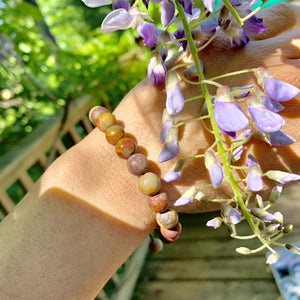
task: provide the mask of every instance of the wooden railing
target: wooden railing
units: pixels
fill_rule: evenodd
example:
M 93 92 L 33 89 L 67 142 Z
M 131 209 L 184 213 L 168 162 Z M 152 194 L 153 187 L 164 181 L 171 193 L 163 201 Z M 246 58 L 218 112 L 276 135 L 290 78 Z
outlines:
M 62 111 L 51 117 L 39 126 L 27 137 L 20 141 L 19 145 L 0 159 L 0 220 L 4 218 L 6 214 L 10 212 L 43 173 L 51 161 L 84 138 L 93 128 L 88 118 L 88 112 L 93 103 L 92 97 L 88 96 L 84 96 L 74 100 L 69 107 L 66 115 Z M 145 241 L 115 274 L 101 292 L 96 298 L 105 300 L 109 299 L 120 300 L 130 300 L 147 252 L 147 241 Z

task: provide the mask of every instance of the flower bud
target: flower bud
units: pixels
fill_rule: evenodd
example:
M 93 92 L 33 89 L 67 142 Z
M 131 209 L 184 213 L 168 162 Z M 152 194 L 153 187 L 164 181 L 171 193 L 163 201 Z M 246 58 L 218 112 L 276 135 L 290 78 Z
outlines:
M 280 225 L 278 224 L 272 224 L 268 226 L 260 232 L 260 236 L 263 238 L 266 238 L 272 235 L 277 232 Z
M 300 248 L 297 247 L 291 244 L 286 244 L 285 247 L 287 249 L 293 253 L 294 253 L 298 255 L 300 255 Z
M 269 222 L 276 220 L 275 216 L 268 212 L 263 209 L 259 208 L 252 208 L 250 211 L 253 216 L 255 216 L 260 219 L 264 221 L 271 221 Z
M 273 253 L 272 254 L 268 256 L 266 263 L 268 264 L 272 264 L 276 263 L 280 256 L 279 253 L 275 252 Z
M 185 161 L 185 160 L 181 158 L 176 161 L 176 162 L 171 168 L 165 176 L 164 179 L 165 182 L 169 182 L 174 181 L 180 178 L 182 174 L 183 168 Z
M 249 255 L 251 254 L 251 250 L 249 248 L 245 247 L 240 247 L 235 249 L 237 253 L 238 253 L 245 255 Z
M 291 232 L 293 230 L 293 226 L 294 225 L 290 224 L 286 226 L 282 229 L 282 233 L 284 234 L 287 234 Z
M 286 172 L 275 170 L 269 170 L 269 171 L 265 173 L 268 178 L 272 180 L 274 180 L 278 182 L 283 184 L 286 183 L 294 181 L 300 180 L 300 175 L 294 174 L 293 174 Z
M 274 204 L 279 198 L 281 194 L 283 187 L 283 186 L 284 185 L 280 184 L 278 185 L 272 189 L 269 200 L 270 204 Z
M 163 249 L 163 242 L 158 238 L 153 238 L 149 244 L 149 251 L 156 254 L 161 252 Z
M 207 222 L 206 225 L 208 227 L 213 227 L 215 229 L 219 228 L 221 225 L 223 221 L 222 218 L 218 217 L 216 217 L 212 219 Z
M 263 205 L 262 197 L 258 194 L 256 194 L 255 201 L 256 207 L 261 208 L 265 207 Z
M 194 186 L 190 187 L 174 204 L 174 206 L 179 206 L 184 205 L 189 203 L 194 200 L 195 195 L 198 193 L 198 189 Z
M 207 169 L 209 173 L 210 178 L 212 185 L 215 189 L 222 183 L 223 177 L 223 172 L 222 168 L 219 163 L 218 163 L 214 154 L 212 151 L 206 151 L 204 155 L 205 162 L 205 166 Z

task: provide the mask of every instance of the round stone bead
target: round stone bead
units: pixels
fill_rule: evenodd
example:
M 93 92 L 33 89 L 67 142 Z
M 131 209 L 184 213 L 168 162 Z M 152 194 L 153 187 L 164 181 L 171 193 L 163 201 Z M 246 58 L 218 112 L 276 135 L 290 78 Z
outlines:
M 121 138 L 116 144 L 116 145 L 115 149 L 118 156 L 124 159 L 126 159 L 130 157 L 131 155 L 135 153 L 136 149 L 136 145 L 134 141 L 132 139 L 128 138 L 124 137 L 126 138 Z
M 147 172 L 148 168 L 148 161 L 145 155 L 144 155 L 140 153 L 135 153 L 128 158 L 127 165 L 129 172 L 135 175 L 141 175 Z
M 163 242 L 158 238 L 153 238 L 149 244 L 149 251 L 156 254 L 162 251 L 163 249 Z
M 161 184 L 160 178 L 155 174 L 151 172 L 147 172 L 139 178 L 138 185 L 140 191 L 144 194 L 149 195 L 153 195 L 157 193 L 160 190 Z
M 125 133 L 122 127 L 118 125 L 112 125 L 106 129 L 105 134 L 107 142 L 113 145 L 115 145 L 120 139 L 124 137 Z
M 96 106 L 92 108 L 89 113 L 89 119 L 91 123 L 95 126 L 97 126 L 97 119 L 99 115 L 105 112 L 109 112 L 109 110 L 107 108 L 99 106 Z
M 179 237 L 181 233 L 182 229 L 181 223 L 178 222 L 174 227 L 169 229 L 161 227 L 160 228 L 161 235 L 169 242 L 171 242 L 171 243 L 177 240 Z
M 167 194 L 163 192 L 151 197 L 149 197 L 148 202 L 149 207 L 155 212 L 158 213 L 160 213 L 164 211 L 168 208 L 168 199 Z
M 178 214 L 175 210 L 172 210 L 161 213 L 157 213 L 156 216 L 156 220 L 159 226 L 168 229 L 170 229 L 176 226 L 179 220 L 178 215 Z
M 109 112 L 104 112 L 100 114 L 99 115 L 97 119 L 96 125 L 101 131 L 105 132 L 108 127 L 115 124 L 115 118 L 113 114 Z

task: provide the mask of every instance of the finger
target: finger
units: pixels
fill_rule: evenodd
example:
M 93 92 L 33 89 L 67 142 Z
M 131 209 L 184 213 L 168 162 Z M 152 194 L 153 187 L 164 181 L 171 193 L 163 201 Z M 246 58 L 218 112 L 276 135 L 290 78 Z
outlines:
M 291 31 L 300 27 L 300 4 L 293 4 L 282 2 L 273 5 L 265 9 L 263 9 L 256 14 L 258 18 L 263 18 L 263 24 L 267 27 L 267 31 L 261 34 L 251 36 L 251 39 L 257 40 L 261 40 L 271 38 L 285 33 Z

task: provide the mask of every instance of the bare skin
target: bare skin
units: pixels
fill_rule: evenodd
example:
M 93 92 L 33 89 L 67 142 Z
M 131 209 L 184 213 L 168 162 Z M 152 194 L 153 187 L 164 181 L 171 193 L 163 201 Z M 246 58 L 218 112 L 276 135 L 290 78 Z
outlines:
M 116 270 L 152 230 L 155 225 L 154 214 L 147 205 L 147 197 L 142 195 L 137 189 L 137 178 L 127 171 L 126 162 L 115 155 L 113 147 L 106 142 L 103 134 L 96 129 L 83 140 L 54 162 L 31 191 L 24 198 L 17 207 L 0 225 L 0 299 L 93 299 L 105 283 Z M 266 67 L 274 76 L 300 87 L 300 55 L 299 40 L 300 10 L 295 6 L 280 4 L 279 8 L 263 12 L 265 24 L 273 24 L 268 33 L 252 41 L 244 48 L 229 52 L 228 45 L 221 37 L 200 56 L 205 65 L 205 77 L 209 78 L 222 73 L 260 66 Z M 165 104 L 165 93 L 143 81 L 126 96 L 115 111 L 116 118 L 125 126 L 125 130 L 136 138 L 141 151 L 145 152 L 152 163 L 150 167 L 162 176 L 167 172 L 173 161 L 158 165 L 156 161 L 162 147 L 158 140 L 161 127 L 161 113 Z M 284 130 L 298 141 L 290 147 L 272 149 L 260 142 L 249 145 L 248 151 L 255 154 L 261 162 L 263 171 L 270 169 L 289 170 L 296 173 L 300 172 L 299 156 L 300 136 L 297 124 L 299 117 L 299 98 L 287 103 L 283 114 L 287 119 Z M 196 183 L 200 185 L 209 183 L 201 159 L 189 162 L 183 179 L 173 184 L 163 184 L 162 189 L 167 192 L 171 201 L 175 201 L 188 186 Z M 181 132 L 181 156 L 193 155 L 197 151 L 201 152 L 211 144 L 212 138 L 197 122 L 186 126 Z M 201 103 L 190 102 L 179 116 L 177 120 L 184 120 L 194 115 L 200 109 Z M 241 86 L 253 82 L 249 76 L 239 76 L 224 80 L 222 83 L 230 86 Z M 208 189 L 204 192 L 211 198 L 232 195 L 229 186 L 225 184 L 218 190 Z M 193 204 L 184 209 L 187 212 L 196 212 L 214 209 L 211 205 Z M 182 87 L 185 97 L 193 96 L 200 90 L 182 82 Z M 275 13 L 280 15 L 280 21 L 271 23 Z M 176 60 L 186 59 L 184 55 Z

